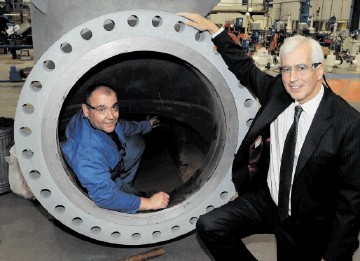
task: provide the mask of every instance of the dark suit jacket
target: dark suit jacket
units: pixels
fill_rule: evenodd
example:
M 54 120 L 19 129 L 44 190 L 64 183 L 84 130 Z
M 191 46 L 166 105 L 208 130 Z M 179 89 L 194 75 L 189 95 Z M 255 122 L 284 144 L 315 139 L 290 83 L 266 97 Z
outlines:
M 301 220 L 317 220 L 328 224 L 326 231 L 328 238 L 324 260 L 344 260 L 352 256 L 357 247 L 358 238 L 360 227 L 360 113 L 353 108 L 344 100 L 332 92 L 330 88 L 325 88 L 325 92 L 307 135 L 300 153 L 296 169 L 292 188 L 291 211 L 291 217 Z M 259 70 L 253 62 L 252 58 L 244 54 L 239 46 L 233 42 L 226 32 L 222 33 L 213 39 L 218 51 L 222 56 L 229 68 L 249 91 L 258 98 L 261 106 L 235 157 L 233 164 L 233 181 L 240 196 L 244 192 L 260 185 L 266 184 L 267 173 L 269 165 L 269 148 L 263 148 L 259 166 L 249 173 L 249 148 L 259 135 L 265 135 L 268 131 L 270 125 L 293 101 L 284 88 L 280 75 L 275 77 L 269 75 Z

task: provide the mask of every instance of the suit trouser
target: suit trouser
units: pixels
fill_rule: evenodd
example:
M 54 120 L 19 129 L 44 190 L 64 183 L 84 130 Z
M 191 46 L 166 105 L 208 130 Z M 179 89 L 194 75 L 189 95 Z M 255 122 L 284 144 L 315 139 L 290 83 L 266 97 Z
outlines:
M 313 224 L 308 226 L 295 221 L 290 217 L 281 222 L 279 216 L 277 207 L 271 197 L 267 185 L 263 188 L 248 192 L 236 198 L 225 205 L 215 209 L 201 216 L 198 221 L 196 226 L 199 235 L 210 252 L 216 260 L 239 260 L 243 261 L 248 260 L 256 260 L 244 244 L 241 239 L 254 234 L 259 234 L 270 233 L 275 235 L 277 243 L 277 260 L 282 261 L 294 260 L 309 261 L 313 260 L 320 261 L 328 241 L 328 235 L 321 224 Z

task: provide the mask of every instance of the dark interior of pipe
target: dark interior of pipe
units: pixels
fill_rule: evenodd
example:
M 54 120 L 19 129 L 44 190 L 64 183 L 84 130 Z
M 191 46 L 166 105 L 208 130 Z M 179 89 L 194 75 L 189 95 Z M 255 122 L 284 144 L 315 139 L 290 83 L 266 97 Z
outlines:
M 100 82 L 108 83 L 116 88 L 120 106 L 120 117 L 129 120 L 143 120 L 148 116 L 158 116 L 160 123 L 160 127 L 153 129 L 150 133 L 143 135 L 147 145 L 133 186 L 139 190 L 149 192 L 164 191 L 171 194 L 170 207 L 178 204 L 200 189 L 205 182 L 210 178 L 222 154 L 225 126 L 223 110 L 219 97 L 211 83 L 199 70 L 180 58 L 164 53 L 142 51 L 122 54 L 111 58 L 100 63 L 80 78 L 65 99 L 59 118 L 58 134 L 60 143 L 64 138 L 64 132 L 66 125 L 72 116 L 80 109 L 86 87 L 93 83 Z

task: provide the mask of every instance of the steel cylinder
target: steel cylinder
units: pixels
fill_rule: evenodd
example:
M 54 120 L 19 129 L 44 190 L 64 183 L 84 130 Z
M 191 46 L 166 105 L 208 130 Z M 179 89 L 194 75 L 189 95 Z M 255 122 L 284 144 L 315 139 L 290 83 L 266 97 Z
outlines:
M 59 221 L 79 233 L 100 241 L 126 245 L 139 245 L 166 241 L 183 235 L 193 230 L 199 216 L 230 201 L 235 192 L 231 177 L 231 169 L 233 157 L 257 110 L 256 100 L 237 80 L 227 67 L 213 45 L 210 35 L 185 25 L 183 18 L 171 12 L 139 9 L 130 9 L 101 15 L 77 25 L 59 38 L 40 56 L 25 83 L 18 102 L 15 120 L 15 144 L 21 169 L 30 188 L 41 204 Z M 177 134 L 176 143 L 182 153 L 174 152 L 177 156 L 187 154 L 183 146 L 190 138 L 196 137 L 191 144 L 190 153 L 197 149 L 200 163 L 181 184 L 171 187 L 172 202 L 168 208 L 158 211 L 126 214 L 97 207 L 77 185 L 72 178 L 62 156 L 59 145 L 67 121 L 79 108 L 85 87 L 96 81 L 105 81 L 117 86 L 122 112 L 129 117 L 143 116 L 147 114 L 160 115 L 171 134 Z M 161 160 L 153 160 L 149 163 L 158 168 L 161 175 Z M 166 183 L 167 176 L 165 172 L 158 184 Z M 190 166 L 194 159 L 187 159 Z

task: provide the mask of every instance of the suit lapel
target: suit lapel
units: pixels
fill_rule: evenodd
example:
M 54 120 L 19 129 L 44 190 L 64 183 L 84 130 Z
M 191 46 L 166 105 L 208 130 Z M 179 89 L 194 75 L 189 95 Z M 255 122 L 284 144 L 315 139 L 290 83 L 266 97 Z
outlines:
M 262 133 L 265 127 L 270 125 L 270 123 L 274 121 L 290 104 L 293 101 L 289 95 L 284 91 L 283 93 L 270 100 L 266 105 L 261 107 L 249 131 L 247 137 L 243 140 L 245 140 L 244 145 L 248 147 L 248 146 L 258 135 Z
M 331 120 L 330 122 L 332 112 L 331 111 L 332 105 L 332 101 L 331 90 L 325 89 L 324 95 L 320 103 L 311 125 L 306 137 L 300 153 L 295 173 L 294 180 L 296 179 L 298 175 L 301 171 L 305 164 L 313 153 L 318 144 L 326 130 L 331 126 Z

